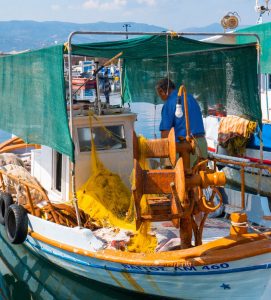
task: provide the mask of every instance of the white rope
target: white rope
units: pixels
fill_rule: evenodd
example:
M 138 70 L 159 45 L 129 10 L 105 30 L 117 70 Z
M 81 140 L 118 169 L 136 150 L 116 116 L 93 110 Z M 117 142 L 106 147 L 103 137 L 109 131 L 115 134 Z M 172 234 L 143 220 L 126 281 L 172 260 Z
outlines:
M 231 221 L 231 225 L 237 227 L 243 227 L 244 228 L 248 227 L 248 223 L 247 222 L 243 222 L 239 223 L 237 222 Z
M 242 222 L 238 223 L 238 222 L 231 221 L 231 225 L 236 227 L 243 228 L 249 228 L 258 233 L 259 234 L 264 235 L 266 238 L 271 240 L 271 236 L 270 234 L 266 234 L 266 233 L 259 230 L 255 227 L 247 222 Z M 262 227 L 266 230 L 270 229 L 271 228 L 264 227 Z

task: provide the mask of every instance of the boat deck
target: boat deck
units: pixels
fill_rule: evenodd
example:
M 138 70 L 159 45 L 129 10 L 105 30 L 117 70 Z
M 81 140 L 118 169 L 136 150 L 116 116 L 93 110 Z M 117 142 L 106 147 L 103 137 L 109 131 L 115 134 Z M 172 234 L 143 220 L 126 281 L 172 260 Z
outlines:
M 172 222 L 158 222 L 156 223 L 152 223 L 152 230 L 156 235 L 158 241 L 158 245 L 156 250 L 159 252 L 165 251 L 176 250 L 180 248 L 179 228 L 178 230 L 173 226 Z M 230 223 L 227 219 L 223 218 L 207 218 L 203 231 L 203 244 L 217 239 L 223 237 L 228 236 L 230 231 Z

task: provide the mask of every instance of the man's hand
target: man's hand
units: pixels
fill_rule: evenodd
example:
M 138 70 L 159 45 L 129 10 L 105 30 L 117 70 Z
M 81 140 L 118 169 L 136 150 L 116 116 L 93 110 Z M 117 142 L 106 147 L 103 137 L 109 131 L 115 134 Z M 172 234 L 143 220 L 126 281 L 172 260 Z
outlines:
M 161 138 L 167 138 L 169 133 L 169 130 L 163 130 L 165 131 L 161 131 Z

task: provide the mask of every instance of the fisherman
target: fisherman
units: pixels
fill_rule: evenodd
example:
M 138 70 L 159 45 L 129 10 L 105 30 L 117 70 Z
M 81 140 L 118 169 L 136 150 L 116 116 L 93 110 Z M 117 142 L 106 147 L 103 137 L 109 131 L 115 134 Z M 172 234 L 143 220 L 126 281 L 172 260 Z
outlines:
M 103 88 L 104 95 L 106 100 L 106 104 L 110 104 L 109 97 L 111 90 L 111 86 L 108 76 L 108 69 L 106 69 L 104 75 L 102 88 Z
M 177 99 L 177 92 L 175 84 L 168 78 L 164 78 L 157 82 L 156 87 L 157 93 L 161 99 L 165 102 L 163 106 L 161 114 L 161 119 L 160 128 L 162 138 L 166 138 L 168 135 L 171 128 L 174 127 L 176 139 L 177 142 L 184 140 L 186 136 L 186 127 L 183 101 L 183 95 L 181 101 L 181 109 L 180 116 L 176 117 L 175 113 L 176 109 Z M 192 167 L 194 165 L 198 158 L 207 158 L 207 143 L 205 137 L 205 133 L 201 111 L 198 103 L 192 95 L 188 94 L 187 96 L 189 116 L 191 136 L 195 139 L 196 149 L 196 155 L 190 155 L 191 165 Z

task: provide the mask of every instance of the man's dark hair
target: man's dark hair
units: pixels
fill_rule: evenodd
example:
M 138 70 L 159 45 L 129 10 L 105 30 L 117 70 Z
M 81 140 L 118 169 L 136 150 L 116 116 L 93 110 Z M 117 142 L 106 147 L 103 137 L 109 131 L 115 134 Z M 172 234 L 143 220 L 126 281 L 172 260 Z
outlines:
M 156 89 L 160 88 L 165 92 L 167 92 L 169 90 L 175 89 L 176 87 L 174 83 L 168 78 L 164 78 L 160 80 L 159 80 L 156 85 Z

